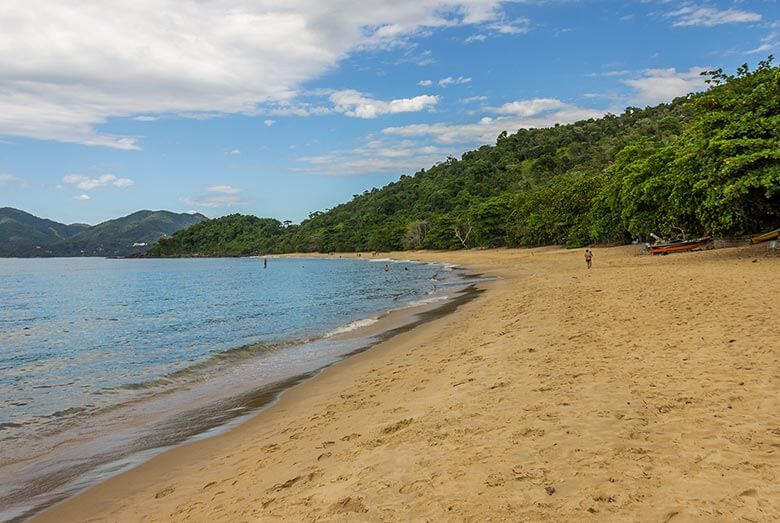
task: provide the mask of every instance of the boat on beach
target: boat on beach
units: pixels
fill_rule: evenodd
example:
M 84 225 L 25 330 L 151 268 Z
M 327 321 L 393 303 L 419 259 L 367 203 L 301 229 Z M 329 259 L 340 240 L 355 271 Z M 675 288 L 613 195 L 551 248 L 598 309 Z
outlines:
M 653 255 L 663 255 L 671 253 L 684 252 L 702 249 L 705 244 L 711 240 L 710 236 L 688 240 L 680 240 L 658 243 L 647 247 L 647 253 Z
M 772 240 L 777 240 L 780 236 L 780 229 L 778 229 L 759 235 L 755 236 L 750 239 L 751 244 L 756 244 Z

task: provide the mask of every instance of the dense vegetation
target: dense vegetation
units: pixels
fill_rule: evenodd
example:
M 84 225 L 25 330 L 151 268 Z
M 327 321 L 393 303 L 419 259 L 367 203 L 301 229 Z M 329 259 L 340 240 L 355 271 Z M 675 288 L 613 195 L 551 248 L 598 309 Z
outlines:
M 149 246 L 162 237 L 172 235 L 177 231 L 207 219 L 204 215 L 197 214 L 179 214 L 166 211 L 139 211 L 130 215 L 93 226 L 82 224 L 67 225 L 40 218 L 19 210 L 10 208 L 0 208 L 0 256 L 28 257 L 33 256 L 124 256 L 145 252 Z
M 0 256 L 26 256 L 33 255 L 38 248 L 43 245 L 50 245 L 66 239 L 89 227 L 88 225 L 78 224 L 67 225 L 50 220 L 36 217 L 23 211 L 8 207 L 2 207 L 0 211 Z
M 149 253 L 155 255 L 239 255 L 251 253 L 481 247 L 557 244 L 575 246 L 598 242 L 621 242 L 653 233 L 667 235 L 683 230 L 689 235 L 713 234 L 723 236 L 751 233 L 780 225 L 780 69 L 771 66 L 772 56 L 751 73 L 745 64 L 732 76 L 718 70 L 706 72 L 711 89 L 676 99 L 671 103 L 643 109 L 628 107 L 623 114 L 542 129 L 522 129 L 513 134 L 501 133 L 495 146 L 485 146 L 384 186 L 364 193 L 325 212 L 315 212 L 299 225 L 239 215 L 204 222 L 161 241 Z

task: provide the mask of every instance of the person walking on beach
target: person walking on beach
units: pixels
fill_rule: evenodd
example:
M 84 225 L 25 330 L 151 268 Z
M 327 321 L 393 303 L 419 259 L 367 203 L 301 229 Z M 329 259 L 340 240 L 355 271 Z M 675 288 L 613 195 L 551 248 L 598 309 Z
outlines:
M 585 251 L 585 259 L 587 267 L 587 269 L 590 269 L 592 265 L 592 259 L 593 255 L 591 250 L 587 249 Z

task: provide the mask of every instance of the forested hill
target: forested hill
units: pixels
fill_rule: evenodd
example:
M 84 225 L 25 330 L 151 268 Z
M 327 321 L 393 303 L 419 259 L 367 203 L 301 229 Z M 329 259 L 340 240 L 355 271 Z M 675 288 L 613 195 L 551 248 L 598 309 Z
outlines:
M 176 213 L 165 211 L 139 211 L 124 217 L 104 222 L 94 226 L 83 224 L 75 224 L 67 225 L 34 216 L 21 210 L 6 207 L 0 209 L 0 257 L 45 257 L 68 256 L 124 256 L 146 252 L 151 244 L 163 237 L 208 218 L 200 214 Z
M 744 65 L 732 76 L 717 70 L 707 72 L 710 90 L 676 99 L 671 103 L 643 109 L 628 107 L 623 114 L 541 129 L 523 129 L 511 134 L 501 133 L 495 146 L 484 146 L 377 189 L 371 190 L 325 212 L 315 212 L 299 225 L 283 224 L 273 219 L 233 215 L 201 223 L 161 241 L 149 252 L 153 255 L 231 255 L 300 251 L 334 251 L 482 247 L 558 244 L 574 246 L 600 242 L 619 242 L 654 233 L 664 235 L 682 228 L 688 235 L 707 234 L 726 236 L 758 232 L 780 225 L 780 69 L 771 65 L 772 56 L 751 73 Z

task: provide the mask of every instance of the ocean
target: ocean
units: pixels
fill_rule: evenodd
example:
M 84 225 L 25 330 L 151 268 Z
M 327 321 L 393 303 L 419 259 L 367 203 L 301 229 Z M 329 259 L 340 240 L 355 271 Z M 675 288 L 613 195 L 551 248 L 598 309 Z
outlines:
M 262 258 L 207 259 L 0 259 L 0 521 L 21 519 L 96 482 L 130 467 L 167 447 L 223 431 L 274 400 L 280 392 L 350 354 L 375 344 L 382 335 L 360 335 L 367 327 L 380 325 L 386 311 L 430 309 L 462 295 L 470 283 L 462 271 L 448 266 L 377 259 L 333 258 L 270 258 L 266 269 Z M 406 325 L 420 320 L 410 313 Z

